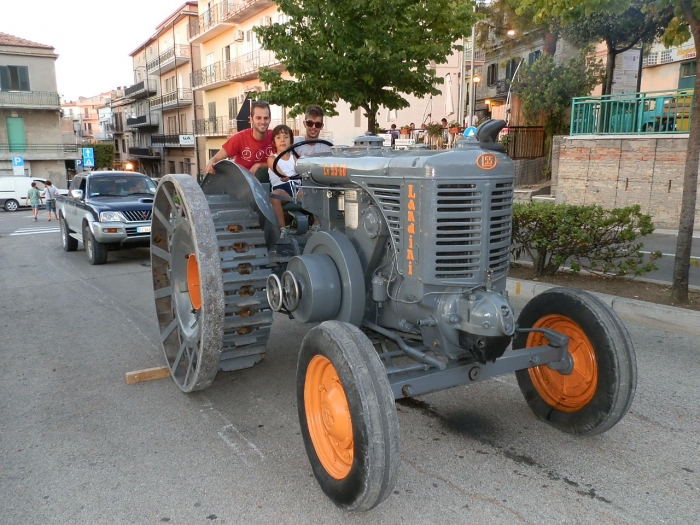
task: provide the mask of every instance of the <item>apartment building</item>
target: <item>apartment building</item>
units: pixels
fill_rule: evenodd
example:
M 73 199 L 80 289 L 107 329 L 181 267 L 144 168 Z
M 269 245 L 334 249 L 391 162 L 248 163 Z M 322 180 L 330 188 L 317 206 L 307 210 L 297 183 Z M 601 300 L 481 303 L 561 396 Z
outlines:
M 642 65 L 641 92 L 665 90 L 693 89 L 696 75 L 696 50 L 693 38 L 687 42 L 677 47 L 666 48 L 660 43 L 653 44 L 643 58 Z
M 55 70 L 56 55 L 52 46 L 41 44 L 0 32 L 0 176 L 14 175 L 13 159 L 23 161 L 25 175 L 51 179 L 61 187 L 66 185 L 67 167 L 72 167 L 75 159 L 79 159 L 78 148 L 74 145 L 64 145 L 61 136 L 60 101 L 57 89 Z
M 185 3 L 158 26 L 155 33 L 131 53 L 134 75 L 134 85 L 112 91 L 111 104 L 113 131 L 116 150 L 115 167 L 132 169 L 156 177 L 171 173 L 187 173 L 194 176 L 198 173 L 193 128 L 198 97 L 192 90 L 190 83 L 193 64 L 198 65 L 199 55 L 188 41 L 189 19 L 197 17 L 197 2 Z
M 111 142 L 113 138 L 110 104 L 111 93 L 104 93 L 91 97 L 80 97 L 75 101 L 61 102 L 62 121 L 61 126 L 64 143 L 86 143 Z

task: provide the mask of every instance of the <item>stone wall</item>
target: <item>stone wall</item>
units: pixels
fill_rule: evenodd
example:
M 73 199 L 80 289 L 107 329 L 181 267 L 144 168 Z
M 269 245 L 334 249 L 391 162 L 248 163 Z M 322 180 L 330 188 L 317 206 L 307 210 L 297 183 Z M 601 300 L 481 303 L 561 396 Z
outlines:
M 657 228 L 678 228 L 683 184 L 683 174 L 687 148 L 687 135 L 673 136 L 626 136 L 617 138 L 603 137 L 587 138 L 555 137 L 553 142 L 552 159 L 552 191 L 557 203 L 582 204 L 598 204 L 608 209 L 640 204 L 643 212 L 650 214 Z M 700 226 L 700 212 L 696 206 L 695 224 Z

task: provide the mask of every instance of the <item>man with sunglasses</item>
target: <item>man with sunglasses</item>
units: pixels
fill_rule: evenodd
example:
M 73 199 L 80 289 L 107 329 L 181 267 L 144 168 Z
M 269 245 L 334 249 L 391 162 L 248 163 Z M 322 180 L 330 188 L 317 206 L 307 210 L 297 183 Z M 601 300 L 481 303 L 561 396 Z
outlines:
M 310 105 L 306 107 L 304 123 L 305 135 L 303 138 L 297 137 L 295 141 L 318 139 L 324 126 L 323 120 L 324 116 L 323 109 L 317 105 Z M 325 144 L 317 143 L 313 144 L 302 145 L 296 149 L 297 154 L 302 157 L 320 153 L 330 152 L 331 148 Z
M 267 158 L 273 154 L 272 131 L 268 129 L 271 121 L 271 113 L 269 103 L 260 101 L 251 101 L 251 128 L 242 131 L 229 138 L 218 152 L 208 162 L 205 169 L 206 173 L 214 173 L 214 164 L 222 160 L 232 158 L 236 164 L 242 166 L 255 175 L 257 170 L 264 169 L 267 173 Z

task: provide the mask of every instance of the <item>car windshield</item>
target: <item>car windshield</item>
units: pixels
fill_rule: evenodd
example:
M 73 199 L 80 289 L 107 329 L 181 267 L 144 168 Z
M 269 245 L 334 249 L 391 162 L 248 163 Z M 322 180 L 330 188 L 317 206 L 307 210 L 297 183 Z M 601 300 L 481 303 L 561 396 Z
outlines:
M 108 177 L 98 177 L 91 179 L 90 186 L 90 197 L 98 197 L 136 195 L 154 195 L 156 191 L 156 186 L 148 177 L 124 176 L 112 176 Z

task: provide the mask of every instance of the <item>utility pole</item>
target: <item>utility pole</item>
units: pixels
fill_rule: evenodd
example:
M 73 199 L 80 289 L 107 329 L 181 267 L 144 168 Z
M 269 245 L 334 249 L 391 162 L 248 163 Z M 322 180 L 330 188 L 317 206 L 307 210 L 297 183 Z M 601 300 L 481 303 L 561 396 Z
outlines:
M 471 126 L 473 122 L 475 101 L 475 85 L 474 81 L 475 61 L 476 30 L 476 24 L 472 25 L 471 40 L 471 46 L 470 69 L 469 102 L 469 120 L 468 125 Z

